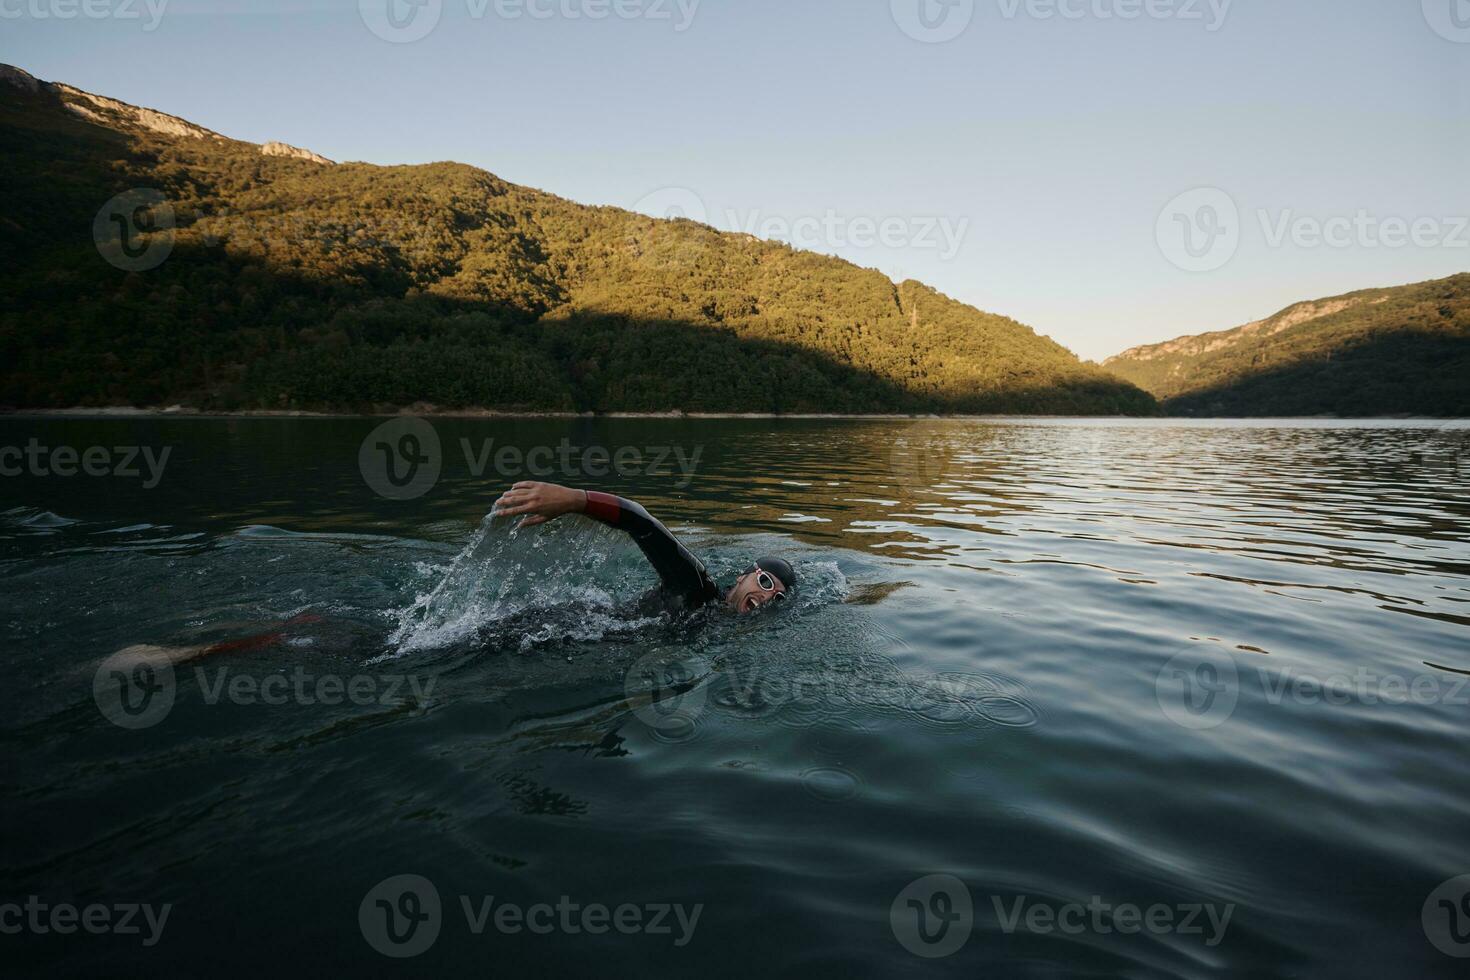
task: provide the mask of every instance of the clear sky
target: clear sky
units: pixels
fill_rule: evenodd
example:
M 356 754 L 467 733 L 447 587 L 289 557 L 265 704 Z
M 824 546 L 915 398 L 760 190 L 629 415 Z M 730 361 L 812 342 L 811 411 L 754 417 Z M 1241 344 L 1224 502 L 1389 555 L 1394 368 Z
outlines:
M 900 277 L 915 277 L 978 307 L 1015 317 L 1088 357 L 1260 318 L 1298 300 L 1470 270 L 1470 154 L 1470 0 L 219 0 L 0 0 L 0 59 L 38 75 L 176 114 L 236 138 L 303 145 L 335 159 L 387 163 L 459 160 L 581 202 L 667 211 L 672 203 L 717 226 L 785 238 Z

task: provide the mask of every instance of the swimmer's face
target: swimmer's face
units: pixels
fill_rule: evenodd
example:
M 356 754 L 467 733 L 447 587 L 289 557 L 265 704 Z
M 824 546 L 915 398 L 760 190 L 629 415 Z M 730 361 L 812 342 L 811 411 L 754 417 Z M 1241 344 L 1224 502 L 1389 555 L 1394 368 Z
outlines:
M 734 611 L 741 614 L 753 612 L 769 603 L 779 601 L 785 596 L 785 587 L 781 581 L 763 570 L 753 569 L 738 578 L 726 597 L 727 606 Z

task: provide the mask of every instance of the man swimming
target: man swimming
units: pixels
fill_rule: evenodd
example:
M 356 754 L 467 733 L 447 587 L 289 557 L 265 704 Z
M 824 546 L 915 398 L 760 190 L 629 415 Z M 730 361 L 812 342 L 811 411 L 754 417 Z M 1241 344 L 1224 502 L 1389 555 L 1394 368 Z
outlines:
M 629 533 L 660 578 L 662 596 L 689 611 L 719 601 L 737 613 L 748 613 L 795 593 L 797 578 L 791 565 L 781 558 L 760 558 L 725 592 L 711 578 L 702 562 L 692 555 L 665 526 L 635 502 L 609 494 L 537 482 L 519 482 L 497 500 L 492 511 L 496 517 L 524 516 L 517 527 L 533 527 L 569 514 L 582 514 L 606 525 Z
M 656 571 L 661 585 L 637 604 L 648 615 L 670 610 L 691 611 L 719 602 L 737 613 L 749 613 L 794 594 L 798 579 L 792 566 L 782 558 L 764 557 L 739 576 L 727 592 L 715 583 L 700 560 L 693 556 L 662 523 L 652 517 L 640 504 L 614 495 L 536 482 L 520 482 L 504 494 L 492 508 L 495 517 L 522 516 L 519 528 L 535 527 L 568 514 L 581 514 L 629 534 Z M 271 630 L 238 640 L 181 647 L 137 645 L 120 650 L 104 663 L 115 672 L 162 664 L 176 666 L 216 654 L 271 648 L 300 635 L 296 627 L 321 623 L 322 616 L 299 615 Z

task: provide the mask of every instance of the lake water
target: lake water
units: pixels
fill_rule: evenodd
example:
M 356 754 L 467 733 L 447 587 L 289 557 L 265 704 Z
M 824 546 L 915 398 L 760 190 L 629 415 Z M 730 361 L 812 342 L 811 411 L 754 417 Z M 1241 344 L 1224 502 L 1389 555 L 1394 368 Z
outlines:
M 5 798 L 1 945 L 10 963 L 72 975 L 380 975 L 393 968 L 453 973 L 1038 977 L 1463 977 L 1470 918 L 1470 716 L 1470 427 L 1432 422 L 449 420 L 373 433 L 383 420 L 9 419 L 0 420 L 0 479 Z M 755 617 L 710 616 L 696 623 L 626 621 L 615 610 L 653 581 L 635 549 L 615 532 L 574 519 L 527 532 L 483 520 L 499 491 L 529 473 L 634 496 L 677 531 L 724 582 L 765 552 L 791 556 L 804 580 L 796 600 Z M 195 662 L 141 674 L 107 658 L 131 645 L 198 646 L 262 636 Z

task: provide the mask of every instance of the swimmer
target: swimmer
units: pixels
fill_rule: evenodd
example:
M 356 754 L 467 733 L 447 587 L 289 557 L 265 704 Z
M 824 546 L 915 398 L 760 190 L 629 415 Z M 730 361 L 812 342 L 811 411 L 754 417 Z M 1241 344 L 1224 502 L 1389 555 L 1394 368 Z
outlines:
M 496 517 L 522 516 L 518 528 L 530 528 L 569 514 L 580 514 L 629 534 L 657 573 L 661 583 L 659 593 L 667 603 L 689 611 L 716 602 L 737 613 L 749 613 L 793 595 L 798 581 L 792 566 L 781 558 L 766 557 L 756 560 L 726 591 L 715 583 L 700 560 L 690 553 L 662 523 L 655 519 L 640 504 L 614 495 L 537 482 L 518 482 L 496 502 L 493 512 Z

